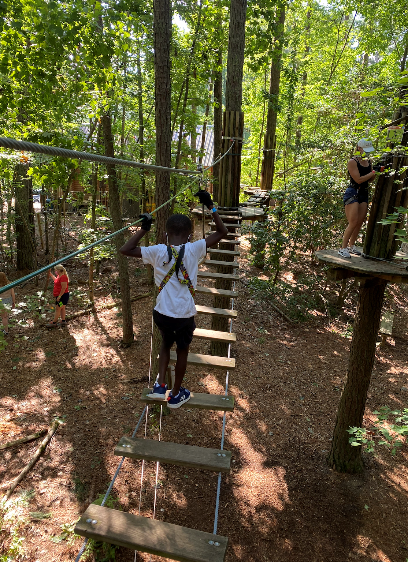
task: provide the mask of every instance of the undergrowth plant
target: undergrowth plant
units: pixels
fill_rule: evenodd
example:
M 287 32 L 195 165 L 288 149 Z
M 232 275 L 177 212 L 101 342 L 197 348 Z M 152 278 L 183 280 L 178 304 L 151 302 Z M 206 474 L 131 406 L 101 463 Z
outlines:
M 30 500 L 35 492 L 32 489 L 21 493 L 14 498 L 7 501 L 4 499 L 0 501 L 0 537 L 1 541 L 0 562 L 21 562 L 24 558 L 24 553 L 23 546 L 24 538 L 21 533 L 22 528 L 28 523 L 27 510 Z
M 349 442 L 351 446 L 364 446 L 365 450 L 370 453 L 375 452 L 377 446 L 384 446 L 390 449 L 392 455 L 395 455 L 396 451 L 405 444 L 405 437 L 408 436 L 408 408 L 401 410 L 392 410 L 387 406 L 382 406 L 379 410 L 373 412 L 378 418 L 374 423 L 373 427 L 369 429 L 358 427 L 352 427 L 347 430 L 350 435 Z

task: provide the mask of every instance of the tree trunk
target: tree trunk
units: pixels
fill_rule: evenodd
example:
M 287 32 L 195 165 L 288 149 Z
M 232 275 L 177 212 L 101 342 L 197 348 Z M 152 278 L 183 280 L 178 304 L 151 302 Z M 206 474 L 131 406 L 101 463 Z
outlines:
M 155 115 L 156 137 L 156 164 L 160 166 L 171 167 L 171 91 L 170 68 L 170 52 L 172 25 L 171 4 L 170 0 L 154 0 L 153 6 L 154 12 L 154 41 L 155 63 Z M 156 209 L 168 200 L 170 196 L 170 173 L 166 171 L 156 171 Z M 165 243 L 166 222 L 169 215 L 169 205 L 166 205 L 157 212 L 155 221 L 156 243 Z M 158 371 L 158 362 L 157 357 L 161 342 L 160 333 L 154 323 L 152 346 L 152 373 L 154 377 Z M 154 290 L 154 303 L 157 295 L 157 288 Z
M 34 269 L 36 258 L 34 232 L 34 220 L 32 190 L 32 185 L 31 178 L 27 177 L 28 164 L 20 164 L 16 166 L 14 173 L 15 201 L 15 231 L 17 242 L 17 270 L 21 271 Z
M 331 467 L 340 472 L 357 473 L 363 471 L 363 463 L 361 453 L 361 447 L 354 447 L 349 444 L 350 434 L 346 431 L 351 427 L 362 427 L 363 418 L 375 355 L 377 337 L 380 324 L 382 306 L 384 297 L 384 293 L 387 282 L 381 279 L 371 278 L 361 282 L 359 292 L 359 300 L 354 325 L 346 384 L 341 397 L 328 462 Z
M 125 241 L 123 232 L 114 237 L 117 253 L 119 274 L 119 283 L 121 296 L 123 329 L 123 345 L 130 345 L 133 340 L 133 325 L 131 304 L 130 297 L 130 290 L 128 266 L 128 262 L 126 257 L 119 253 L 119 250 Z M 110 164 L 106 164 L 108 179 L 110 213 L 115 230 L 120 230 L 123 226 L 121 212 L 120 197 L 115 165 Z M 101 120 L 105 147 L 105 155 L 114 158 L 114 145 L 112 131 L 112 126 L 110 113 L 108 112 L 103 115 Z
M 218 50 L 217 67 L 214 73 L 214 146 L 213 161 L 215 162 L 219 157 L 221 153 L 222 135 L 222 47 L 218 45 Z M 213 166 L 213 198 L 218 204 L 219 196 L 219 185 L 220 163 L 218 163 Z
M 260 186 L 262 190 L 268 191 L 272 190 L 276 155 L 276 134 L 277 118 L 280 83 L 281 66 L 284 32 L 286 5 L 283 4 L 280 11 L 276 35 L 274 39 L 275 47 L 271 65 L 269 97 L 266 130 L 265 134 L 262 165 L 261 172 L 261 181 Z

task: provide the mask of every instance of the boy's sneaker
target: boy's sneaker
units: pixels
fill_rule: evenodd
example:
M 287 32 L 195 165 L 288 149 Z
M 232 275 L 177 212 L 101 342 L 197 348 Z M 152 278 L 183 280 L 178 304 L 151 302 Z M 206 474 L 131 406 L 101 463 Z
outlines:
M 354 245 L 350 247 L 349 246 L 348 250 L 350 254 L 357 255 L 362 255 L 362 252 Z
M 156 382 L 154 385 L 153 390 L 148 395 L 149 398 L 160 399 L 164 399 L 167 391 L 167 384 L 160 384 Z
M 346 248 L 341 248 L 338 252 L 338 254 L 342 257 L 347 258 L 351 258 L 351 256 L 349 250 Z
M 175 397 L 172 396 L 171 391 L 167 400 L 167 406 L 174 409 L 178 408 L 188 401 L 190 399 L 191 395 L 190 391 L 180 386 L 180 390 L 177 396 Z

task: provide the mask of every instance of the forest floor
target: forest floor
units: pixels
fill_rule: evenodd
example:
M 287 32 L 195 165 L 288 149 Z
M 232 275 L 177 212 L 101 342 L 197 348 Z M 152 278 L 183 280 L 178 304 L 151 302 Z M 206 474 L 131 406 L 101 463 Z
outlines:
M 238 365 L 229 377 L 229 391 L 236 399 L 235 412 L 227 414 L 225 449 L 232 452 L 232 471 L 222 478 L 218 533 L 229 538 L 226 562 L 347 562 L 406 562 L 408 558 L 408 452 L 405 446 L 392 456 L 389 450 L 379 448 L 375 455 L 365 455 L 366 472 L 356 476 L 335 473 L 326 463 L 340 395 L 345 381 L 350 343 L 350 322 L 356 306 L 356 289 L 349 296 L 342 314 L 329 318 L 317 308 L 302 322 L 288 322 L 272 308 L 270 300 L 251 294 L 248 278 L 267 279 L 267 275 L 248 263 L 248 243 L 243 238 L 235 304 L 239 316 L 232 326 L 238 341 L 231 349 Z M 121 348 L 121 313 L 115 308 L 71 319 L 65 329 L 45 330 L 45 320 L 21 305 L 8 335 L 6 350 L 1 351 L 0 444 L 49 427 L 56 416 L 65 420 L 41 458 L 2 509 L 4 517 L 0 539 L 0 560 L 37 562 L 74 561 L 84 539 L 73 535 L 73 526 L 88 505 L 103 496 L 121 459 L 112 453 L 122 435 L 131 435 L 144 408 L 138 399 L 148 382 L 152 297 L 133 302 L 135 342 L 130 348 Z M 213 529 L 218 474 L 160 464 L 156 483 L 156 463 L 146 463 L 141 479 L 141 461 L 125 460 L 107 505 L 147 517 L 153 516 L 154 495 L 157 491 L 156 519 L 212 533 Z M 384 405 L 400 409 L 408 405 L 407 331 L 408 323 L 407 289 L 389 288 L 386 306 L 395 312 L 395 334 L 383 349 L 378 346 L 365 415 L 365 425 L 372 425 L 375 410 Z M 191 409 L 187 405 L 162 417 L 161 440 L 219 448 L 223 413 Z M 0 478 L 2 494 L 33 455 L 40 442 L 36 441 L 1 451 Z M 185 386 L 196 392 L 223 393 L 225 374 L 198 368 L 188 368 Z M 67 265 L 72 287 L 77 289 L 68 306 L 67 315 L 83 308 L 87 263 L 74 260 Z M 97 307 L 115 302 L 116 273 L 113 261 L 106 265 L 96 284 Z M 135 561 L 134 553 L 121 547 L 104 550 L 94 543 L 83 560 Z M 136 260 L 130 260 L 132 296 L 149 292 L 144 266 Z M 143 422 L 137 436 L 158 439 L 160 408 L 150 408 L 146 428 Z M 30 284 L 17 292 L 17 303 L 35 300 L 38 287 Z M 298 257 L 297 272 L 317 271 L 309 256 Z M 208 353 L 207 344 L 200 340 L 192 343 L 191 351 Z M 137 560 L 154 562 L 165 559 L 138 553 Z M 296 271 L 283 271 L 288 282 L 296 283 Z M 200 314 L 196 325 L 209 328 L 209 319 Z M 325 292 L 335 297 L 338 288 L 333 283 Z M 212 304 L 202 295 L 198 295 L 198 304 Z

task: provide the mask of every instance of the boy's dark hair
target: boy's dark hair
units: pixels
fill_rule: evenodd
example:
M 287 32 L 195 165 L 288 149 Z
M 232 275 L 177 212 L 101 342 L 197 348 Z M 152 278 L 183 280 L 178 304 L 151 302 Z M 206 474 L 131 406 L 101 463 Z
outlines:
M 187 234 L 191 233 L 192 227 L 191 221 L 189 217 L 183 214 L 175 214 L 170 216 L 166 224 L 166 230 L 168 234 L 176 235 L 183 234 Z

